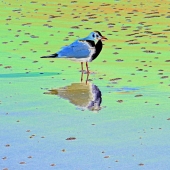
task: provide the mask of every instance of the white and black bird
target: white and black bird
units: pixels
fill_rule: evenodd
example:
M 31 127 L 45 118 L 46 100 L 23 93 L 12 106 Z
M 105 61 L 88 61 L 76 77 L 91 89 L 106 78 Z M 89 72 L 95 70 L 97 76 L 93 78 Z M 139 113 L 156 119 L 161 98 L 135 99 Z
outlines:
M 43 56 L 40 58 L 67 58 L 72 60 L 81 62 L 81 68 L 83 73 L 83 62 L 86 62 L 86 65 L 87 73 L 89 73 L 88 64 L 88 62 L 90 62 L 97 58 L 101 51 L 103 46 L 102 41 L 103 40 L 107 40 L 107 38 L 103 36 L 102 35 L 99 31 L 93 31 L 95 32 L 91 32 L 87 37 L 78 39 L 71 44 L 62 48 L 57 52 L 49 56 Z

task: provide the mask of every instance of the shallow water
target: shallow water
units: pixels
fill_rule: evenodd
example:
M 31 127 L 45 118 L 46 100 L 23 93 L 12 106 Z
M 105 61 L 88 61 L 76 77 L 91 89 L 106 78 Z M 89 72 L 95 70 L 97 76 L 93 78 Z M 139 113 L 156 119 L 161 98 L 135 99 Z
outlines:
M 53 169 L 66 170 L 70 169 L 77 170 L 83 170 L 87 169 L 98 170 L 112 169 L 116 170 L 125 169 L 130 170 L 143 169 L 150 170 L 169 169 L 169 132 L 170 128 L 169 124 L 170 118 L 169 110 L 170 92 L 170 70 L 169 66 L 170 58 L 169 43 L 170 23 L 169 2 L 165 0 L 159 1 L 111 1 L 81 1 L 57 2 L 51 1 L 47 2 L 39 1 L 8 1 L 0 1 L 1 10 L 0 52 L 0 147 L 0 169 L 5 170 L 9 169 L 44 170 Z M 98 30 L 108 38 L 100 55 L 96 60 L 89 64 L 91 73 L 87 80 L 87 75 L 83 74 L 83 82 L 79 63 L 67 60 L 41 59 L 40 57 L 58 51 L 61 47 L 70 43 L 80 37 L 84 37 L 94 30 Z M 100 106 L 91 108 L 94 103 Z M 93 101 L 100 96 L 100 100 Z

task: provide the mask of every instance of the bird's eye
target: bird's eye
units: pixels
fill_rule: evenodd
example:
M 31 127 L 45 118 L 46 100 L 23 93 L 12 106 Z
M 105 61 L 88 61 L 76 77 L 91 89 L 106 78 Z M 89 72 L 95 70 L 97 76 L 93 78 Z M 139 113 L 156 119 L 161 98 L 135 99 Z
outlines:
M 100 36 L 96 35 L 97 38 Z
M 94 33 L 93 36 L 92 34 L 93 38 L 95 37 Z

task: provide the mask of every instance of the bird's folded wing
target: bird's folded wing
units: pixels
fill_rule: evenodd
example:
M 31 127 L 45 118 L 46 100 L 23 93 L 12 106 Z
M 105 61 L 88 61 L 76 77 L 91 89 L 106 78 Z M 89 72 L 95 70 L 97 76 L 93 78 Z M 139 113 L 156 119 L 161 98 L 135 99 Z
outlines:
M 88 41 L 84 41 L 78 40 L 74 42 L 68 46 L 63 47 L 58 53 L 58 57 L 74 58 L 84 58 L 89 57 L 90 54 L 94 52 L 93 51 L 96 49 L 90 45 Z

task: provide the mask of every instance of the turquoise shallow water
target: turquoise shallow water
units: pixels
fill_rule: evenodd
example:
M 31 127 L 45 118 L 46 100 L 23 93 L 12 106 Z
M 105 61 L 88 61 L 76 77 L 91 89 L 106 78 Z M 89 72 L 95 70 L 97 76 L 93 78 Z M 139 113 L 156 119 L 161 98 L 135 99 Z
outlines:
M 141 169 L 158 169 L 163 168 L 167 170 L 169 166 L 168 162 L 169 130 L 169 111 L 167 110 L 169 103 L 163 102 L 156 105 L 152 91 L 143 93 L 141 92 L 145 91 L 135 87 L 124 87 L 116 89 L 110 87 L 102 86 L 99 80 L 93 81 L 98 87 L 102 94 L 101 111 L 90 111 L 72 104 L 67 100 L 56 95 L 47 95 L 43 93 L 49 90 L 61 87 L 61 82 L 57 83 L 57 77 L 62 75 L 56 75 L 51 81 L 51 76 L 30 77 L 12 78 L 4 78 L 5 87 L 0 89 L 10 89 L 1 95 L 1 140 L 0 144 L 1 152 L 1 157 L 6 159 L 1 159 L 1 167 L 7 167 L 10 169 L 35 169 L 49 169 L 53 168 L 66 170 L 71 169 Z M 68 74 L 67 82 L 65 87 L 71 84 L 71 78 Z M 144 94 L 144 96 L 134 98 L 135 94 Z M 146 104 L 145 97 L 147 93 L 150 97 Z M 54 85 L 50 84 L 53 80 L 55 80 Z M 65 140 L 69 138 L 76 138 L 72 140 Z M 102 81 L 103 85 L 108 82 Z M 21 85 L 18 87 L 18 81 Z

